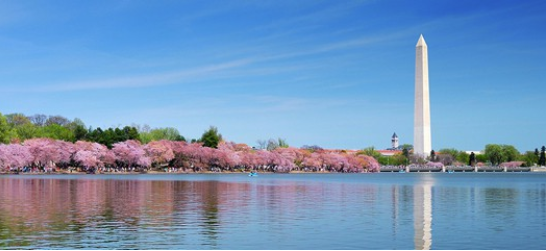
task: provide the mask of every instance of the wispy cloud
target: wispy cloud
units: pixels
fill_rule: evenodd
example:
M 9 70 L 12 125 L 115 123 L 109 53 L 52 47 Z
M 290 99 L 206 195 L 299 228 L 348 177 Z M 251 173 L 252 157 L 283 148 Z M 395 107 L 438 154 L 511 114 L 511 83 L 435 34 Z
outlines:
M 258 65 L 260 63 L 293 59 L 342 50 L 356 48 L 381 42 L 385 39 L 389 39 L 390 36 L 378 36 L 374 37 L 365 37 L 346 40 L 317 46 L 304 50 L 282 53 L 271 53 L 265 52 L 261 55 L 248 53 L 239 59 L 233 59 L 229 61 L 215 63 L 194 68 L 168 72 L 145 74 L 138 74 L 120 77 L 96 79 L 84 80 L 66 81 L 61 83 L 44 84 L 36 87 L 26 88 L 20 91 L 49 92 L 59 92 L 89 90 L 127 88 L 136 88 L 154 86 L 159 86 L 189 82 L 215 78 L 231 78 L 245 76 L 268 75 L 273 75 L 282 72 L 292 72 L 316 68 L 320 62 L 303 64 L 301 63 L 282 63 L 281 65 L 271 66 Z
M 172 72 L 144 75 L 139 75 L 116 78 L 69 82 L 38 87 L 29 90 L 33 91 L 42 92 L 74 91 L 83 90 L 106 89 L 124 88 L 129 87 L 135 88 L 142 87 L 166 85 L 176 82 L 214 75 L 223 71 L 249 64 L 253 60 L 245 59 L 209 65 L 191 69 Z

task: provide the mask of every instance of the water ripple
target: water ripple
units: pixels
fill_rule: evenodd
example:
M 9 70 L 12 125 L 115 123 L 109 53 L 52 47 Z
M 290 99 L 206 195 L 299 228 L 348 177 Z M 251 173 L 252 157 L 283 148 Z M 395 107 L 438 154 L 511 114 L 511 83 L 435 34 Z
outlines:
M 457 174 L 453 175 L 432 174 L 322 175 L 279 175 L 269 174 L 253 179 L 240 175 L 116 176 L 48 176 L 0 177 L 0 248 L 5 249 L 542 249 L 546 244 L 546 175 Z

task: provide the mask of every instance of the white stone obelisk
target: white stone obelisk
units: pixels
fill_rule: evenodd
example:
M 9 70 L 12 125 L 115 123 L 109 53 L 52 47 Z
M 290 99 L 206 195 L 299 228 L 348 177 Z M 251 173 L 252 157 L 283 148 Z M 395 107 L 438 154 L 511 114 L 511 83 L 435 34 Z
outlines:
M 431 144 L 430 106 L 429 97 L 428 57 L 428 52 L 426 43 L 422 35 L 421 35 L 416 46 L 416 61 L 415 84 L 414 132 L 414 154 L 424 157 L 429 156 L 432 149 Z

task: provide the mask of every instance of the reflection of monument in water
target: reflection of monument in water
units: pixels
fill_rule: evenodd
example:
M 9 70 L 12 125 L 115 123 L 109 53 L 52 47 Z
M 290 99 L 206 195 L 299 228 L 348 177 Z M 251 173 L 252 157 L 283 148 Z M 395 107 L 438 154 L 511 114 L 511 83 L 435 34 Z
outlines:
M 432 185 L 426 183 L 421 186 L 414 187 L 413 197 L 414 209 L 414 242 L 416 250 L 428 250 L 431 248 L 432 240 Z

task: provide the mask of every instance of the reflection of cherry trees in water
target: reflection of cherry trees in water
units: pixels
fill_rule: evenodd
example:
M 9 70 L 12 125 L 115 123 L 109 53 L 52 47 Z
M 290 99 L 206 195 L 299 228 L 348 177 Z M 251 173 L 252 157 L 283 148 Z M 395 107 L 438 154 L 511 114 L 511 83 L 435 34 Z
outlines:
M 217 149 L 206 147 L 199 143 L 190 143 L 164 140 L 151 142 L 143 145 L 138 141 L 130 140 L 113 144 L 112 149 L 98 143 L 79 141 L 74 143 L 44 138 L 26 140 L 21 144 L 0 145 L 0 171 L 16 171 L 20 172 L 39 171 L 55 171 L 61 169 L 71 170 L 75 168 L 89 172 L 137 171 L 160 170 L 167 172 L 240 171 L 282 172 L 299 171 L 324 172 L 379 172 L 379 165 L 375 159 L 369 156 L 349 152 L 318 149 L 279 148 L 272 150 L 255 150 L 244 144 L 238 144 L 231 142 L 221 142 Z
M 218 184 L 219 182 L 215 181 L 210 181 L 203 184 L 207 185 L 202 187 L 201 200 L 203 201 L 201 213 L 202 214 L 200 222 L 200 226 L 202 230 L 202 235 L 207 239 L 207 243 L 211 246 L 217 246 L 218 232 L 220 226 L 219 211 L 219 193 Z
M 198 242 L 210 247 L 218 246 L 223 221 L 234 221 L 227 215 L 238 214 L 239 210 L 248 211 L 252 202 L 248 197 L 254 188 L 253 184 L 212 181 L 165 181 L 121 179 L 82 179 L 77 177 L 73 179 L 25 178 L 17 179 L 0 179 L 0 237 L 7 242 L 0 242 L 0 246 L 13 247 L 40 247 L 40 243 L 49 243 L 58 247 L 65 245 L 83 245 L 80 247 L 96 248 L 105 247 L 100 243 L 130 242 L 137 243 L 157 237 L 171 245 L 188 242 Z

